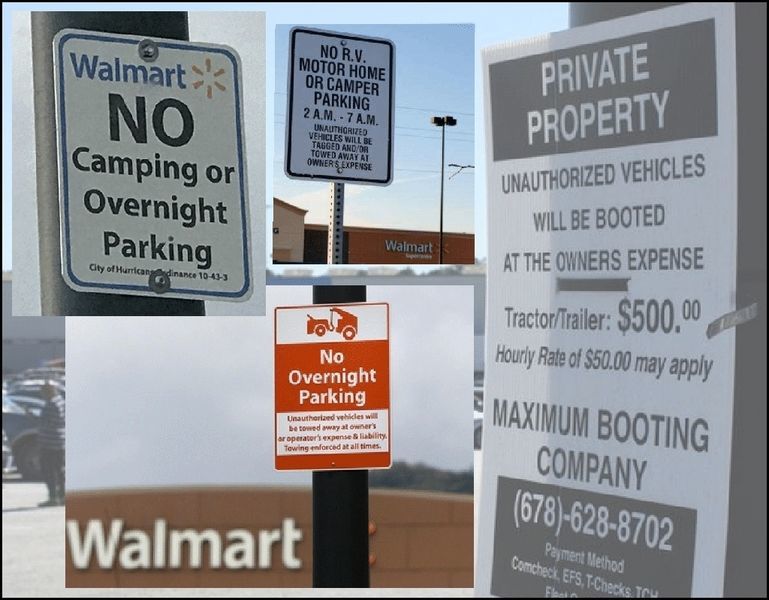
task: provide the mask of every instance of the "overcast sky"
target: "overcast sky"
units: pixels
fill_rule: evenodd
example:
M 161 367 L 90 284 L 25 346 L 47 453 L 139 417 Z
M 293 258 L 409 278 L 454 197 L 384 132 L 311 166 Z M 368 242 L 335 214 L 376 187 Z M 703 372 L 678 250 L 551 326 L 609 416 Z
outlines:
M 267 291 L 268 317 L 144 318 L 67 318 L 66 348 L 67 370 L 67 489 L 108 488 L 131 486 L 237 484 L 309 484 L 310 474 L 273 471 L 273 308 L 277 306 L 312 304 L 312 287 L 270 286 Z M 393 458 L 455 470 L 473 468 L 473 289 L 468 286 L 368 286 L 367 301 L 389 301 L 391 314 L 391 383 Z

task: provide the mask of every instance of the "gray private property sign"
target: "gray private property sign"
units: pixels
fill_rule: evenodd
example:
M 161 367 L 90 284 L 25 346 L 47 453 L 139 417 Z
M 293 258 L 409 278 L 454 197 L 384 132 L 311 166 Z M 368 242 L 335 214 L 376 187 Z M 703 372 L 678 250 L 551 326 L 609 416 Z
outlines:
M 392 181 L 393 165 L 393 128 L 395 47 L 390 40 L 304 28 L 293 28 L 290 33 L 285 164 L 286 176 L 293 178 L 375 185 L 387 185 Z
M 248 204 L 240 58 L 233 49 L 221 45 L 64 29 L 54 38 L 54 49 L 63 277 L 74 290 L 208 300 L 246 301 L 252 290 Z
M 492 64 L 489 69 L 491 107 L 496 128 L 493 149 L 495 161 L 717 135 L 714 20 L 709 19 L 654 31 L 654 43 L 650 44 L 646 32 L 613 40 L 614 46 L 627 55 L 627 61 L 618 62 L 618 70 L 609 72 L 609 63 L 600 61 L 607 46 L 604 41 Z M 622 96 L 610 98 L 606 89 L 612 80 L 622 84 Z M 670 62 L 672 58 L 685 68 L 652 68 Z
M 734 324 L 748 319 L 753 312 L 736 313 L 737 170 L 734 5 L 692 3 L 639 14 L 484 50 L 489 236 L 485 394 L 482 470 L 475 586 L 479 595 L 542 597 L 601 596 L 638 597 L 714 596 L 723 594 L 729 500 L 735 357 Z

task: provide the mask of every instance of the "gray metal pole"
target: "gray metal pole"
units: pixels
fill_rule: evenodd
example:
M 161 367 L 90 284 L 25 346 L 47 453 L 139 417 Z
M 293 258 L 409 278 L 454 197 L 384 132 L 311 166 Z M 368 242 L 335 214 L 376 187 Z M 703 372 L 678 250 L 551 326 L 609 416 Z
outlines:
M 327 240 L 327 264 L 341 264 L 345 262 L 344 257 L 344 206 L 345 184 L 340 182 L 332 182 L 330 185 L 330 207 Z
M 313 471 L 313 587 L 369 587 L 370 583 L 368 535 L 368 470 L 340 470 L 336 471 Z M 313 304 L 339 304 L 366 301 L 366 286 L 313 286 Z
M 443 214 L 444 194 L 445 146 L 445 119 L 442 128 L 441 165 L 441 174 L 440 197 L 440 218 L 439 241 L 439 264 L 443 264 L 443 254 L 444 250 L 443 237 Z
M 205 310 L 203 301 L 77 292 L 67 286 L 61 274 L 60 224 L 59 206 L 55 108 L 53 77 L 53 38 L 60 29 L 70 28 L 188 40 L 187 12 L 32 12 L 31 21 L 34 91 L 38 223 L 40 266 L 41 312 L 46 315 L 204 315 Z
M 730 513 L 727 547 L 725 596 L 767 596 L 766 566 L 767 556 L 767 370 L 767 238 L 766 233 L 767 211 L 766 163 L 767 159 L 767 99 L 766 88 L 767 66 L 767 4 L 736 3 L 736 18 L 738 145 L 738 250 L 737 309 L 757 301 L 760 314 L 755 321 L 736 327 L 735 381 L 730 494 Z
M 766 140 L 767 6 L 763 3 L 736 3 L 738 159 L 738 236 L 737 309 L 758 302 L 758 318 L 736 328 L 735 377 L 729 515 L 724 595 L 728 597 L 766 596 L 767 526 L 767 448 L 766 444 L 767 396 L 766 362 L 767 358 L 767 269 Z M 572 27 L 660 8 L 678 3 L 571 3 L 570 8 L 570 23 Z

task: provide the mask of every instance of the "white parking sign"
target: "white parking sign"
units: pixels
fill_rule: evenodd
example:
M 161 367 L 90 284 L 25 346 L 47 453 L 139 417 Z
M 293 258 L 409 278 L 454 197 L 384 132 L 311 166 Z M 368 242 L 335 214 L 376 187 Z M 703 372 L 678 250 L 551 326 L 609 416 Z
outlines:
M 252 290 L 247 189 L 240 58 L 233 49 L 218 45 L 64 29 L 54 38 L 54 48 L 63 275 L 69 286 L 79 291 L 143 295 L 193 299 L 247 300 Z
M 290 35 L 290 45 L 285 172 L 288 177 L 387 186 L 392 180 L 392 156 L 394 89 L 394 44 L 389 40 L 311 29 L 293 28 Z

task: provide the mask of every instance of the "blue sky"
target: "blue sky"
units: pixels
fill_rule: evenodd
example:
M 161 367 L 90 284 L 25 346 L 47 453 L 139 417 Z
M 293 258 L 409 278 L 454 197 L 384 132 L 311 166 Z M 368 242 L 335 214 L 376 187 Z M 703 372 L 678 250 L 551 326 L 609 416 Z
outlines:
M 411 24 L 470 23 L 475 24 L 475 39 L 472 59 L 475 66 L 474 97 L 469 109 L 462 107 L 461 113 L 473 113 L 472 117 L 457 113 L 460 124 L 447 135 L 447 162 L 459 162 L 452 153 L 471 145 L 457 141 L 469 137 L 459 133 L 475 132 L 474 152 L 468 156 L 467 163 L 476 165 L 473 175 L 459 175 L 447 183 L 447 200 L 451 186 L 474 179 L 473 225 L 476 236 L 476 256 L 487 256 L 484 150 L 481 81 L 479 70 L 481 48 L 491 45 L 564 29 L 568 26 L 568 5 L 564 3 L 526 3 L 504 4 L 465 3 L 433 4 L 419 3 L 394 5 L 385 3 L 367 4 L 363 10 L 360 5 L 325 3 L 312 4 L 232 3 L 189 5 L 197 11 L 265 10 L 267 17 L 267 127 L 266 131 L 267 169 L 265 197 L 270 200 L 273 195 L 272 175 L 277 168 L 282 174 L 282 166 L 273 162 L 283 158 L 276 154 L 275 134 L 284 135 L 282 128 L 272 122 L 277 100 L 279 114 L 285 114 L 285 96 L 274 93 L 285 91 L 284 75 L 275 76 L 276 48 L 285 55 L 285 32 L 281 46 L 275 46 L 282 39 L 275 33 L 278 25 L 312 24 L 318 26 L 363 23 Z M 12 19 L 6 18 L 15 10 L 77 9 L 92 10 L 94 5 L 79 4 L 3 3 L 3 270 L 11 270 L 11 177 L 12 155 L 33 169 L 34 153 L 31 139 L 12 141 L 10 98 L 19 93 L 31 103 L 31 91 L 11 89 L 13 55 L 24 51 L 29 46 L 11 47 Z M 438 137 L 437 130 L 429 132 L 428 112 L 400 110 L 397 124 L 404 127 L 424 128 L 424 131 L 399 130 L 399 150 L 405 156 L 396 156 L 396 166 L 418 168 L 405 158 L 411 150 L 412 142 L 420 147 L 434 143 L 436 148 L 427 156 L 417 156 L 427 169 L 439 169 L 439 140 L 405 137 L 405 133 Z M 408 96 L 409 80 L 398 81 L 397 103 L 407 106 L 459 110 L 453 105 L 445 106 L 435 98 L 412 98 Z M 99 4 L 99 10 L 178 10 L 178 5 L 159 3 Z M 201 41 L 216 42 L 214 30 L 206 36 L 206 15 L 190 15 L 196 20 Z M 430 50 L 432 38 L 405 41 L 406 47 L 398 49 L 398 60 L 405 60 L 405 48 L 422 46 Z M 268 210 L 266 217 L 268 250 L 272 212 Z M 475 127 L 464 129 L 464 121 L 473 118 Z M 437 208 L 438 189 L 436 185 L 433 194 Z M 386 26 L 377 26 L 370 30 L 394 29 Z M 417 69 L 409 77 L 420 77 Z M 366 27 L 355 26 L 360 32 Z M 420 173 L 432 177 L 435 173 Z M 413 60 L 422 60 L 418 54 Z

